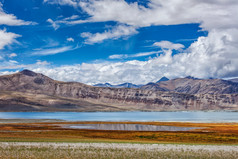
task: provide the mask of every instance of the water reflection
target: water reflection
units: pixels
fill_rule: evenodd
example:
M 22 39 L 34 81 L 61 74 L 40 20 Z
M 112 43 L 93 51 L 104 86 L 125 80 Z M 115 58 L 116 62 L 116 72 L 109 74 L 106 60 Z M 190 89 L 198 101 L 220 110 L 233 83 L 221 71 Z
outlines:
M 130 131 L 186 131 L 194 129 L 196 129 L 196 127 L 185 127 L 167 126 L 161 126 L 151 125 L 133 124 L 76 124 L 72 125 L 69 125 L 65 126 L 66 128 L 81 129 L 85 129 L 102 130 L 113 130 Z

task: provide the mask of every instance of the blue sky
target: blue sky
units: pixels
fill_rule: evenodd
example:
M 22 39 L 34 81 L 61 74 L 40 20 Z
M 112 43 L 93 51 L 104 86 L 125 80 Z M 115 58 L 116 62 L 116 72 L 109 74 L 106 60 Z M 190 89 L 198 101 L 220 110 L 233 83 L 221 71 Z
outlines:
M 237 28 L 236 16 L 238 5 L 236 1 L 230 0 L 223 2 L 218 1 L 174 0 L 150 0 L 146 1 L 136 0 L 62 0 L 25 0 L 21 1 L 7 0 L 0 0 L 0 74 L 7 74 L 19 71 L 26 68 L 38 72 L 43 73 L 55 79 L 66 81 L 76 81 L 91 84 L 109 82 L 113 84 L 128 82 L 139 84 L 156 81 L 163 76 L 171 78 L 183 77 L 191 75 L 200 78 L 229 78 L 238 76 L 237 35 L 238 33 Z

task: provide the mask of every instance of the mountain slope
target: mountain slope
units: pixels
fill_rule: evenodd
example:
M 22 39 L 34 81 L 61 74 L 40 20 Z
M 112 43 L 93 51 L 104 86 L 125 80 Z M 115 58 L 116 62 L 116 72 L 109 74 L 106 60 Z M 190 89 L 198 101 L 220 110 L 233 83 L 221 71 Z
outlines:
M 238 78 L 233 78 L 235 79 L 230 79 L 227 81 L 231 81 L 237 83 L 238 83 Z
M 238 83 L 235 83 L 230 81 L 218 79 L 198 79 L 190 77 L 185 77 L 187 78 L 179 78 L 171 80 L 158 82 L 151 85 L 150 83 L 146 85 L 141 87 L 143 89 L 153 90 L 166 91 L 170 91 L 183 93 L 192 94 L 237 94 L 238 92 Z
M 56 81 L 46 76 L 27 70 L 15 74 L 3 76 L 0 76 L 0 110 L 3 111 L 68 111 L 116 111 L 133 110 L 154 111 L 167 110 L 167 111 L 176 110 L 238 110 L 238 94 L 224 94 L 220 95 L 202 94 L 186 94 L 182 93 L 148 90 L 129 88 L 113 88 L 95 87 L 76 82 L 64 82 Z
M 158 83 L 163 81 L 167 81 L 170 80 L 166 77 L 162 77 L 159 81 L 155 82 Z

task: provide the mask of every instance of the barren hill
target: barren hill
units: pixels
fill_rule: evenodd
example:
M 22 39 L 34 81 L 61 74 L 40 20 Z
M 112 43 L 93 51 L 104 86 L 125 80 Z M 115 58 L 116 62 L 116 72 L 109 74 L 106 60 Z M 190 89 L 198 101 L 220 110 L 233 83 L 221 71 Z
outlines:
M 238 110 L 238 93 L 228 94 L 197 94 L 189 94 L 174 92 L 160 91 L 148 89 L 120 88 L 111 88 L 95 87 L 76 82 L 62 82 L 54 80 L 44 75 L 27 70 L 10 75 L 0 76 L 0 111 L 133 111 L 137 110 L 146 111 L 159 111 L 164 110 L 168 111 L 181 110 Z M 172 85 L 167 88 L 174 87 Z

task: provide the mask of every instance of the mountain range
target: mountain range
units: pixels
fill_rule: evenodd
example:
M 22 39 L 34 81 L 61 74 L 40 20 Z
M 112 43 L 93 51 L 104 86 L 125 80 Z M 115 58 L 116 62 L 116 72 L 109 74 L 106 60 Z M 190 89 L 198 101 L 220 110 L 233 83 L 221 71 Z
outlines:
M 109 83 L 102 84 L 104 83 L 100 83 L 93 86 L 98 87 L 104 87 L 119 88 L 140 88 L 142 86 L 144 85 L 138 85 L 130 83 L 126 83 L 115 85 L 113 85 Z
M 169 80 L 164 80 L 154 83 L 150 83 L 139 88 L 123 88 L 101 87 L 90 86 L 79 82 L 64 82 L 54 80 L 42 74 L 33 72 L 29 70 L 22 70 L 24 71 L 9 75 L 0 76 L 0 111 L 167 111 L 190 110 L 238 110 L 238 83 L 219 79 L 207 79 L 205 80 L 188 77 Z
M 194 94 L 231 94 L 238 93 L 238 79 L 231 79 L 227 80 L 217 79 L 200 79 L 189 76 L 188 77 L 182 78 L 178 78 L 170 80 L 166 77 L 163 77 L 155 83 L 151 82 L 145 85 L 138 85 L 130 83 L 125 83 L 117 85 L 112 85 L 109 83 L 101 84 L 97 84 L 93 86 L 100 87 L 123 88 L 138 88 L 147 90 L 162 91 L 177 92 L 181 93 Z
M 201 79 L 190 77 L 187 77 L 183 78 L 178 78 L 170 80 L 158 82 L 156 83 L 148 83 L 148 84 L 141 87 L 141 89 L 146 89 L 151 90 L 176 92 L 190 94 L 233 94 L 238 93 L 238 83 L 226 80 L 218 79 Z
M 113 85 L 109 83 L 99 83 L 92 86 L 100 87 L 104 87 L 119 88 L 139 88 L 143 86 L 145 85 L 139 84 L 141 85 L 137 85 L 132 83 L 124 83 L 116 85 Z M 163 81 L 167 81 L 170 80 L 166 77 L 162 77 L 159 81 L 155 82 L 158 83 Z

